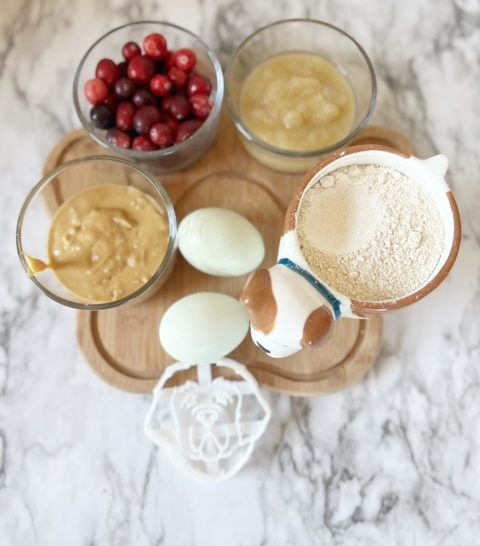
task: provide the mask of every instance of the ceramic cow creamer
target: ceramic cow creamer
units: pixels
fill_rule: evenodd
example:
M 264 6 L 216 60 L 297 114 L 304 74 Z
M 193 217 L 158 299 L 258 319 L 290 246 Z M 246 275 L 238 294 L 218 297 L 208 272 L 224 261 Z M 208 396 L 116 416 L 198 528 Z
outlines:
M 267 269 L 260 269 L 250 276 L 241 297 L 249 312 L 252 340 L 269 356 L 277 358 L 286 357 L 302 349 L 319 347 L 329 339 L 335 326 L 335 321 L 341 317 L 362 318 L 398 309 L 414 303 L 435 289 L 446 276 L 452 267 L 457 255 L 461 237 L 461 224 L 456 202 L 444 179 L 448 163 L 446 156 L 438 155 L 424 161 L 380 145 L 354 146 L 333 154 L 308 174 L 303 184 L 293 196 L 286 213 L 283 236 L 280 241 L 277 264 Z M 438 207 L 444 228 L 444 247 L 440 260 L 431 275 L 415 292 L 394 300 L 369 302 L 354 300 L 333 290 L 313 273 L 302 254 L 297 235 L 297 215 L 306 192 L 324 176 L 341 167 L 372 164 L 393 168 L 415 180 L 429 192 Z

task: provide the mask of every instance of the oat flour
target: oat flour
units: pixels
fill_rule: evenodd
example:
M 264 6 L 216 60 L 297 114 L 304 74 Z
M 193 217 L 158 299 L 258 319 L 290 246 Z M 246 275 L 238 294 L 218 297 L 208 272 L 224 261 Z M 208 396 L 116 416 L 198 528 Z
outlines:
M 297 227 L 300 246 L 307 262 L 320 279 L 335 290 L 349 297 L 364 301 L 381 301 L 397 299 L 415 291 L 424 283 L 434 269 L 442 253 L 444 237 L 442 219 L 433 198 L 417 183 L 394 169 L 373 165 L 355 165 L 338 169 L 318 181 L 304 196 L 298 216 Z

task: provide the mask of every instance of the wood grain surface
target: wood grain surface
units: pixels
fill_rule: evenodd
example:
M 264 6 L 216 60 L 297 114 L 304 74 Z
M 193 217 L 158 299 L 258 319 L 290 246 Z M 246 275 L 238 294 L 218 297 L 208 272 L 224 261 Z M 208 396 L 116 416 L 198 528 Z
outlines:
M 177 299 L 191 293 L 201 291 L 216 291 L 238 297 L 248 277 L 228 278 L 212 277 L 195 270 L 179 254 L 171 276 L 158 292 L 147 301 L 101 312 L 80 312 L 78 318 L 78 339 L 85 356 L 96 373 L 114 387 L 131 392 L 150 393 L 167 365 L 172 363 L 172 358 L 162 350 L 158 337 L 158 326 L 163 313 Z M 275 262 L 284 213 L 292 192 L 303 176 L 275 172 L 259 164 L 247 154 L 237 136 L 231 121 L 224 115 L 216 144 L 203 159 L 186 171 L 158 177 L 173 201 L 179 221 L 192 210 L 206 206 L 219 206 L 233 209 L 248 218 L 263 234 L 267 250 L 264 266 L 270 266 Z M 343 389 L 363 376 L 376 359 L 382 340 L 382 318 L 376 317 L 366 320 L 339 319 L 333 336 L 322 348 L 310 351 L 306 350 L 284 359 L 271 359 L 254 345 L 249 336 L 230 356 L 245 364 L 258 381 L 265 387 L 291 395 L 310 396 Z M 52 151 L 45 165 L 46 172 L 66 161 L 82 156 L 104 154 L 108 152 L 92 141 L 82 129 L 66 135 Z M 372 142 L 386 144 L 411 154 L 409 142 L 393 130 L 374 127 L 368 127 L 355 141 L 359 143 Z M 53 191 L 46 199 L 50 209 L 55 210 L 64 197 Z

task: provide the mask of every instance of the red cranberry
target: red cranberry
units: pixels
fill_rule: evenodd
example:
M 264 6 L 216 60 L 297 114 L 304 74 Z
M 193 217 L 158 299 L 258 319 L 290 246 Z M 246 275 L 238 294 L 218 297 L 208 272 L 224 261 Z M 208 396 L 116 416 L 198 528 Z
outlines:
M 131 97 L 134 93 L 136 89 L 135 83 L 131 80 L 127 78 L 120 78 L 114 85 L 114 92 L 117 97 L 121 99 L 127 99 Z
M 202 123 L 200 120 L 192 119 L 194 120 L 189 120 L 184 122 L 180 124 L 177 132 L 175 142 L 176 144 L 180 143 L 184 141 L 191 136 L 201 127 Z
M 137 43 L 130 41 L 132 42 L 128 42 L 123 46 L 122 51 L 122 53 L 126 61 L 129 61 L 135 57 L 141 55 L 141 49 Z
M 138 135 L 140 136 L 135 137 L 132 143 L 132 149 L 138 151 L 152 151 L 157 149 L 154 143 L 150 140 L 148 136 L 142 135 Z
M 148 105 L 157 105 L 157 100 L 155 97 L 148 89 L 142 88 L 135 92 L 132 98 L 134 105 L 138 108 Z
M 159 123 L 154 125 L 150 128 L 149 135 L 151 140 L 155 144 L 160 148 L 165 148 L 171 146 L 173 143 L 173 133 L 170 127 L 165 124 Z
M 150 89 L 155 95 L 160 97 L 164 97 L 168 96 L 171 92 L 173 87 L 172 82 L 167 76 L 160 74 L 153 77 L 150 82 Z
M 118 107 L 116 114 L 116 127 L 123 131 L 129 131 L 133 129 L 133 120 L 135 112 L 135 106 L 130 102 L 122 102 Z
M 189 116 L 190 112 L 190 105 L 188 101 L 185 97 L 179 96 L 173 96 L 168 110 L 171 115 L 176 119 L 180 121 L 185 120 Z
M 117 65 L 120 71 L 120 77 L 127 77 L 127 75 L 128 63 L 125 61 L 123 61 L 119 63 Z
M 175 66 L 168 70 L 167 74 L 170 79 L 176 88 L 183 87 L 187 83 L 188 77 L 187 73 Z
M 112 110 L 103 104 L 95 106 L 90 110 L 90 118 L 93 123 L 97 128 L 104 129 L 108 129 L 114 125 L 115 116 Z
M 131 144 L 131 137 L 126 133 L 117 129 L 110 129 L 107 133 L 106 137 L 108 142 L 114 146 L 126 149 L 130 148 Z
M 114 94 L 110 91 L 109 91 L 103 103 L 104 105 L 108 107 L 113 111 L 116 109 L 117 105 L 117 99 Z
M 151 59 L 158 61 L 165 59 L 167 55 L 167 43 L 163 35 L 157 33 L 153 33 L 146 36 L 143 41 L 143 44 L 145 52 Z
M 179 121 L 178 121 L 169 114 L 164 112 L 163 116 L 164 120 L 164 124 L 168 126 L 171 130 L 175 136 L 179 126 Z
M 95 73 L 96 77 L 102 79 L 107 85 L 112 86 L 114 82 L 118 80 L 121 76 L 121 72 L 119 68 L 112 59 L 102 59 L 97 64 Z
M 161 110 L 164 112 L 169 112 L 174 97 L 172 96 L 168 96 L 163 99 L 161 103 Z
M 129 61 L 128 68 L 128 77 L 135 82 L 139 84 L 144 85 L 148 84 L 150 80 L 155 73 L 155 65 L 153 61 L 149 58 L 145 56 L 137 56 Z
M 148 134 L 149 131 L 152 126 L 153 125 L 162 121 L 162 115 L 156 107 L 149 105 L 140 108 L 135 114 L 133 120 L 133 125 L 135 130 L 139 133 L 144 135 Z
M 197 61 L 195 53 L 190 49 L 182 49 L 174 53 L 174 61 L 176 66 L 186 72 L 190 72 L 195 66 Z
M 205 76 L 199 75 L 197 74 L 190 79 L 188 83 L 187 90 L 188 88 L 188 94 L 191 96 L 195 94 L 209 95 L 211 91 L 211 85 L 209 79 Z
M 190 101 L 191 107 L 195 116 L 200 119 L 206 119 L 210 113 L 212 108 L 212 101 L 208 95 L 196 94 L 190 97 Z
M 93 105 L 101 104 L 106 98 L 108 94 L 108 88 L 105 82 L 99 78 L 95 78 L 86 82 L 84 88 L 85 95 L 88 101 Z

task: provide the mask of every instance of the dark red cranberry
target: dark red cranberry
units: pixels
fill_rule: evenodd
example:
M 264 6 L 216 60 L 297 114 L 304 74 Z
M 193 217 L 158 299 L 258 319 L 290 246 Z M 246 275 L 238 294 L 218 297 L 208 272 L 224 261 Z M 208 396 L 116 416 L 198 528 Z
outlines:
M 150 129 L 149 134 L 150 138 L 155 145 L 162 149 L 168 147 L 172 145 L 174 140 L 172 131 L 170 127 L 165 124 L 160 123 L 153 125 Z
M 202 126 L 202 121 L 194 119 L 192 120 L 185 121 L 179 125 L 175 140 L 176 144 L 180 143 L 184 141 L 191 136 Z
M 134 105 L 138 108 L 148 105 L 157 105 L 157 100 L 155 97 L 148 89 L 142 88 L 135 92 L 132 98 Z
M 97 64 L 95 73 L 96 77 L 102 79 L 108 86 L 112 86 L 121 76 L 121 72 L 119 68 L 112 59 L 101 59 Z
M 175 66 L 169 69 L 167 74 L 169 78 L 173 84 L 176 88 L 180 88 L 187 84 L 188 76 L 186 72 Z
M 167 54 L 165 61 L 164 68 L 165 66 L 165 72 L 169 72 L 167 71 L 174 66 L 176 66 L 175 58 L 175 54 L 174 52 L 168 51 Z
M 116 108 L 118 103 L 117 99 L 114 94 L 110 91 L 109 91 L 103 103 L 104 105 L 108 107 L 114 112 Z
M 174 135 L 176 135 L 179 125 L 179 121 L 178 121 L 169 114 L 164 112 L 163 117 L 163 123 L 169 127 Z
M 174 61 L 176 66 L 186 72 L 190 72 L 195 67 L 197 60 L 195 53 L 190 49 L 182 49 L 174 53 Z
M 137 56 L 129 61 L 128 68 L 128 77 L 135 82 L 141 85 L 147 85 L 155 73 L 155 63 L 149 58 L 145 56 Z
M 122 102 L 118 107 L 116 114 L 116 127 L 123 131 L 129 131 L 133 129 L 133 120 L 135 112 L 135 106 L 130 102 Z
M 184 97 L 188 99 L 188 94 L 185 87 L 174 90 L 176 96 L 180 96 Z
M 185 97 L 179 96 L 173 96 L 172 100 L 168 111 L 174 118 L 180 121 L 185 120 L 189 115 L 191 110 L 190 105 L 188 101 Z
M 210 113 L 212 108 L 212 101 L 208 95 L 195 94 L 190 97 L 190 102 L 192 110 L 195 116 L 200 119 L 206 119 Z
M 211 84 L 208 78 L 205 76 L 197 74 L 191 78 L 188 82 L 187 88 L 188 90 L 188 94 L 191 96 L 195 94 L 209 95 L 211 91 Z
M 135 57 L 141 55 L 141 49 L 137 43 L 130 41 L 132 42 L 128 42 L 123 46 L 122 51 L 123 57 L 124 57 L 126 61 L 129 61 Z
M 168 96 L 172 92 L 173 86 L 172 81 L 166 76 L 162 74 L 158 74 L 153 77 L 150 82 L 150 88 L 153 94 L 160 97 L 164 97 Z
M 114 146 L 121 148 L 127 149 L 131 147 L 131 137 L 126 133 L 117 129 L 110 129 L 107 133 L 106 137 L 108 142 Z
M 162 119 L 162 115 L 156 107 L 149 105 L 140 108 L 135 114 L 133 120 L 133 127 L 139 134 L 144 135 L 148 134 L 150 129 L 153 125 L 157 123 L 161 123 Z
M 135 83 L 131 80 L 127 78 L 120 78 L 114 85 L 114 92 L 117 97 L 121 99 L 127 99 L 131 97 L 134 93 L 136 89 Z
M 144 38 L 143 43 L 144 49 L 146 54 L 152 59 L 158 61 L 165 59 L 167 55 L 167 43 L 163 35 L 156 33 L 151 33 Z
M 93 105 L 97 105 L 102 103 L 106 98 L 108 94 L 108 88 L 105 82 L 98 78 L 86 81 L 84 88 L 85 95 L 88 101 Z
M 117 65 L 120 71 L 120 77 L 127 77 L 128 63 L 125 61 L 118 63 L 118 65 Z
M 168 96 L 163 99 L 161 103 L 161 110 L 165 112 L 169 112 L 174 98 L 173 96 Z
M 90 118 L 93 124 L 98 128 L 102 129 L 106 129 L 111 128 L 114 124 L 115 120 L 115 116 L 112 110 L 103 104 L 93 106 L 90 112 Z
M 150 140 L 148 136 L 142 135 L 138 135 L 140 136 L 135 137 L 132 143 L 132 149 L 138 151 L 152 151 L 157 149 L 154 143 Z

